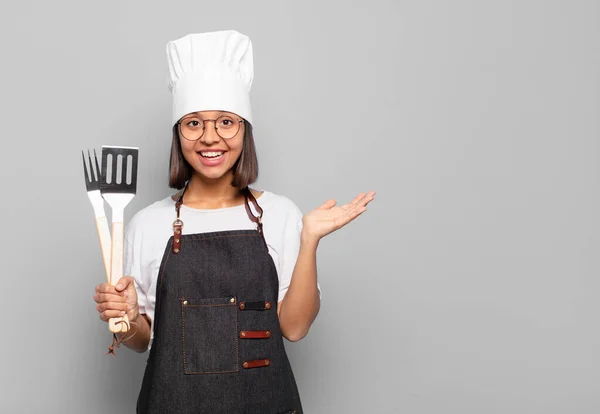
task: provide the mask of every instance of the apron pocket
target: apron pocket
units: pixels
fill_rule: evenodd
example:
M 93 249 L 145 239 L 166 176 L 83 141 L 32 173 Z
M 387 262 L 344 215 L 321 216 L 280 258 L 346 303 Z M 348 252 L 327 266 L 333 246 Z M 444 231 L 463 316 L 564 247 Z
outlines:
M 182 343 L 184 374 L 209 374 L 238 372 L 238 352 L 237 301 L 235 297 L 194 300 L 187 298 L 181 298 L 182 316 Z

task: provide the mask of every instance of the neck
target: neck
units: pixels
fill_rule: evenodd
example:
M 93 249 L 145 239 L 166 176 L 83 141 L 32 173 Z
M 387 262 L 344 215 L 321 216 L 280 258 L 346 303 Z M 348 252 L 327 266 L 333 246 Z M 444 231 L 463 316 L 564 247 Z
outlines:
M 244 198 L 240 189 L 231 185 L 232 178 L 232 174 L 226 174 L 218 179 L 212 180 L 195 173 L 190 180 L 184 198 L 184 204 L 197 208 L 206 208 L 208 209 L 229 207 L 241 204 Z

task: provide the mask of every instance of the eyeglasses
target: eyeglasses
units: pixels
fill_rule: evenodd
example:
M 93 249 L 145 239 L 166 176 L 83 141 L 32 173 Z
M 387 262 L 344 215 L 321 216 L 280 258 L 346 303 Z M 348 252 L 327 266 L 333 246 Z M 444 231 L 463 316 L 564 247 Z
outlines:
M 196 141 L 202 137 L 205 131 L 205 122 L 209 121 L 213 122 L 216 133 L 223 139 L 230 139 L 236 136 L 240 128 L 240 124 L 245 121 L 242 119 L 235 119 L 229 115 L 223 115 L 215 119 L 202 119 L 195 115 L 182 118 L 178 123 L 179 132 L 182 137 L 190 141 Z

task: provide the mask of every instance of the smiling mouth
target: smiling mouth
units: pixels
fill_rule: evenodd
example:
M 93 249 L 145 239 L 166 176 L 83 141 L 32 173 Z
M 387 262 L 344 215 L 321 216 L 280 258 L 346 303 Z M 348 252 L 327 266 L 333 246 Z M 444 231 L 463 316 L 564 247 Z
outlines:
M 210 159 L 217 159 L 223 156 L 225 152 L 223 151 L 201 151 L 203 152 L 199 152 L 199 153 L 203 158 Z

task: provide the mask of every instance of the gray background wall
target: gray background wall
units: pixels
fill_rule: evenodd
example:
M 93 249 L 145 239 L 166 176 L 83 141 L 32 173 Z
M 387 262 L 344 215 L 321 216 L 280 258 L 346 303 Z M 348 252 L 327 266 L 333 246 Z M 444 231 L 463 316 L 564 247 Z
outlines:
M 79 150 L 108 144 L 140 146 L 139 191 L 125 216 L 170 193 L 166 183 L 169 142 L 170 96 L 166 86 L 165 42 L 192 32 L 234 28 L 253 38 L 256 74 L 252 97 L 262 174 L 258 186 L 293 198 L 305 213 L 332 196 L 345 203 L 361 190 L 375 189 L 379 193 L 368 214 L 323 241 L 318 255 L 323 308 L 307 339 L 288 347 L 307 413 L 598 413 L 600 409 L 599 249 L 598 112 L 600 105 L 600 4 L 596 1 L 372 1 L 368 2 L 298 1 L 153 1 L 90 2 L 59 0 L 3 3 L 0 10 L 2 179 L 2 263 L 0 409 L 3 413 L 133 413 L 146 356 L 121 348 L 117 358 L 103 356 L 110 339 L 91 298 L 103 275 L 92 210 L 85 194 Z

